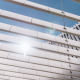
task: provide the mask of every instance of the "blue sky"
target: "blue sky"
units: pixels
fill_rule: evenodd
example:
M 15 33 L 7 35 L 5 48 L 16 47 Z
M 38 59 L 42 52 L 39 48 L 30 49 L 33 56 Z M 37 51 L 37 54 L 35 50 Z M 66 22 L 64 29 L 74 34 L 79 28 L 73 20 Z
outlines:
M 47 21 L 58 24 L 63 25 L 63 18 L 61 17 L 46 13 L 32 9 L 21 6 L 7 2 L 6 2 L 2 0 L 0 0 L 0 9 L 1 9 L 13 12 L 24 15 L 39 19 Z M 3 18 L 0 17 L 0 22 L 5 23 L 16 26 L 22 27 L 33 30 L 42 32 L 46 33 L 50 33 L 51 30 L 50 30 L 46 28 L 42 28 L 40 27 L 27 24 L 15 21 Z M 64 11 L 78 15 L 80 15 L 80 3 L 75 2 L 70 0 L 62 0 L 63 4 L 63 7 Z M 40 4 L 55 8 L 61 10 L 62 8 L 61 9 L 61 4 L 60 0 L 27 0 L 30 1 L 35 2 Z M 65 20 L 66 26 L 69 27 L 73 27 L 71 26 L 76 25 L 74 24 L 79 22 L 77 22 L 72 20 L 66 19 Z M 60 34 L 59 32 L 53 30 L 51 34 L 53 35 L 57 35 L 56 36 Z

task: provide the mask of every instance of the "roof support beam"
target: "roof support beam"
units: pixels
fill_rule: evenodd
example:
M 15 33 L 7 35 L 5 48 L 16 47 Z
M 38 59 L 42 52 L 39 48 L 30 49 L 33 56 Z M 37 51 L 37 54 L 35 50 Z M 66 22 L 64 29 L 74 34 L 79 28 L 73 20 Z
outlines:
M 48 51 L 55 52 L 68 55 L 80 57 L 80 51 L 69 49 L 68 50 L 70 51 L 67 51 L 67 48 L 57 46 L 48 44 L 46 43 L 44 43 L 36 41 L 30 40 L 23 38 L 16 37 L 8 35 L 2 34 L 0 34 L 0 41 L 2 41 L 12 43 L 16 43 L 14 44 L 4 44 L 3 42 L 3 46 L 2 44 L 0 50 L 7 50 L 11 52 L 23 53 L 23 50 L 21 46 L 25 41 L 25 45 L 30 45 L 30 47 L 36 48 Z
M 66 27 L 65 26 L 66 30 L 65 31 L 64 26 L 52 23 L 45 21 L 37 19 L 30 17 L 22 15 L 15 13 L 3 10 L 0 10 L 0 17 L 2 17 L 13 20 L 26 23 L 38 26 L 46 28 L 46 27 L 49 28 L 54 29 L 61 32 L 70 34 L 78 36 L 80 36 L 80 31 L 78 30 L 73 29 Z
M 80 42 L 76 41 L 75 41 L 68 39 L 68 41 L 69 42 L 67 42 L 66 42 L 65 38 L 63 38 L 52 35 L 44 33 L 31 30 L 23 28 L 22 28 L 15 26 L 2 23 L 0 23 L 0 30 L 12 33 L 17 34 L 18 34 L 31 37 L 39 39 L 53 42 L 65 45 L 67 45 L 67 44 L 68 43 L 68 45 L 69 46 L 80 48 L 80 44 L 79 46 Z M 5 36 L 5 35 L 0 34 L 0 40 L 4 40 Z M 16 40 L 16 39 L 13 39 L 11 38 L 13 37 L 9 38 L 6 38 L 6 40 L 11 41 L 9 39 L 12 39 L 12 40 L 11 42 L 13 42 L 13 40 Z M 8 37 L 7 35 L 6 37 Z M 16 43 L 18 41 L 15 42 Z M 10 36 L 9 35 L 9 37 L 10 37 Z
M 66 12 L 64 11 L 65 14 L 63 15 L 62 11 L 60 10 L 55 9 L 50 7 L 39 4 L 29 1 L 25 0 L 3 0 L 6 1 L 17 4 L 23 6 L 27 7 L 41 11 L 55 15 L 62 17 L 63 17 L 76 21 L 80 22 L 80 16 Z M 65 15 L 65 16 L 64 17 L 64 15 Z
M 26 44 L 27 46 L 30 42 L 32 44 L 30 46 L 33 48 L 37 48 L 43 50 L 54 52 L 64 54 L 73 56 L 80 57 L 80 51 L 69 49 L 68 48 L 69 52 L 68 53 L 67 48 L 57 46 L 51 45 L 48 44 L 35 41 L 31 41 L 33 40 L 29 41 L 28 40 L 26 41 L 28 44 Z M 12 52 L 20 53 L 24 53 L 22 48 L 21 45 L 13 44 L 7 44 L 3 43 L 0 49 L 0 50 Z M 20 43 L 22 41 L 19 39 L 18 43 Z

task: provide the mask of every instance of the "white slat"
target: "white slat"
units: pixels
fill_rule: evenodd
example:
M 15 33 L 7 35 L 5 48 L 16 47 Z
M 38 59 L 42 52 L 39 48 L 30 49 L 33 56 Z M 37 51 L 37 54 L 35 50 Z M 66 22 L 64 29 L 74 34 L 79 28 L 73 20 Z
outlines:
M 65 33 L 68 32 L 66 33 L 71 34 L 75 35 L 80 36 L 80 32 L 77 30 L 76 30 L 66 27 L 66 32 L 63 28 L 64 26 L 59 25 L 52 23 L 46 21 L 40 20 L 26 16 L 15 13 L 3 10 L 1 14 L 0 15 L 2 17 L 14 20 L 22 22 L 27 23 L 38 26 L 42 27 L 46 27 L 57 30 L 58 31 L 60 31 Z
M 34 9 L 48 13 L 62 17 L 63 17 L 63 14 L 61 10 L 57 10 L 57 9 L 46 6 L 39 4 L 29 1 L 23 0 L 3 0 L 6 1 L 20 5 Z M 64 10 L 65 15 L 65 19 L 66 18 L 80 22 L 80 16 L 66 12 Z M 75 1 L 80 2 L 80 1 L 76 0 L 72 0 Z
M 63 54 L 72 55 L 80 57 L 79 52 L 80 54 L 80 52 L 75 50 L 69 49 L 69 53 L 67 50 L 67 48 L 57 46 L 51 45 L 44 43 L 39 42 L 30 40 L 25 40 L 26 42 L 25 41 L 26 44 L 24 45 L 29 45 L 30 47 L 37 48 L 44 50 L 55 52 Z M 6 50 L 7 51 L 19 53 L 23 53 L 24 52 L 21 46 L 20 46 L 22 44 L 20 40 L 22 39 L 19 39 L 18 44 L 20 44 L 20 45 L 12 44 L 2 44 L 1 42 L 2 47 L 1 45 L 1 50 Z M 22 41 L 23 43 L 23 38 Z M 75 52 L 74 54 L 72 53 Z M 5 39 L 4 41 L 6 41 Z M 31 43 L 31 44 L 30 45 L 30 43 Z
M 18 34 L 27 36 L 32 37 L 43 40 L 50 41 L 62 44 L 67 45 L 67 41 L 66 43 L 65 38 L 58 37 L 53 35 L 43 33 L 31 30 L 23 28 L 22 28 L 15 26 L 7 25 L 9 24 L 0 23 L 0 30 L 9 32 Z M 7 36 L 9 35 L 0 34 L 0 40 L 6 41 L 5 40 L 9 42 L 17 43 L 18 39 L 17 37 Z M 76 41 L 75 41 L 68 39 L 68 45 L 71 46 L 75 47 L 80 48 L 80 44 L 79 46 L 80 42 Z M 24 38 L 23 42 L 25 40 Z M 11 38 L 8 38 L 9 37 Z M 21 41 L 21 40 L 20 39 L 20 41 Z

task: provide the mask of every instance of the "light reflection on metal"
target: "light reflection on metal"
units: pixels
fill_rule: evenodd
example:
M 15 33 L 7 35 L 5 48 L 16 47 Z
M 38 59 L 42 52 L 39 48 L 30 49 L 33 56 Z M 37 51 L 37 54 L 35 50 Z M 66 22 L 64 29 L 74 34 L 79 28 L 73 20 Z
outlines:
M 30 51 L 30 47 L 31 49 L 30 45 L 24 44 L 22 44 L 21 47 L 23 51 L 24 55 L 25 58 L 27 52 Z

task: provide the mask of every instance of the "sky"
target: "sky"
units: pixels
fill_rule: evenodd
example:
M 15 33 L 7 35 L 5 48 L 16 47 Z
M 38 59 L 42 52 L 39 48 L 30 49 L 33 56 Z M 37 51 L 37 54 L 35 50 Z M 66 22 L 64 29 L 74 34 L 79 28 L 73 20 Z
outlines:
M 64 24 L 63 22 L 63 18 L 61 17 L 50 14 L 36 10 L 25 7 L 11 3 L 3 1 L 4 0 L 0 0 L 0 9 L 6 10 L 9 11 L 20 14 L 35 18 L 50 22 L 62 25 Z M 60 32 L 58 32 L 54 30 L 51 30 L 47 28 L 43 28 L 36 26 L 32 26 L 34 25 L 27 24 L 20 22 L 16 21 L 3 18 L 0 17 L 0 22 L 12 25 L 21 27 L 37 31 L 41 32 L 46 33 L 57 36 L 58 35 L 62 33 Z M 80 15 L 80 3 L 75 2 L 70 0 L 62 0 L 63 8 L 64 11 L 78 15 Z M 61 0 L 27 0 L 30 1 L 40 4 L 51 7 L 57 9 L 62 10 L 61 5 Z M 78 23 L 78 22 L 71 20 L 65 18 L 65 25 L 68 27 L 72 27 L 74 25 Z M 10 34 L 5 32 L 0 31 L 0 33 L 1 33 Z

